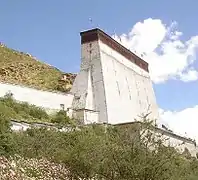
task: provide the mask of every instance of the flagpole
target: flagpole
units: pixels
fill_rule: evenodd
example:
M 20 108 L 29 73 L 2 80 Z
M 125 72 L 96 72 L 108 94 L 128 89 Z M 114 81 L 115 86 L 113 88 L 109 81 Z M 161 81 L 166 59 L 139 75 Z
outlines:
M 92 30 L 93 26 L 93 22 L 92 18 L 89 18 L 89 22 L 91 27 L 90 27 Z

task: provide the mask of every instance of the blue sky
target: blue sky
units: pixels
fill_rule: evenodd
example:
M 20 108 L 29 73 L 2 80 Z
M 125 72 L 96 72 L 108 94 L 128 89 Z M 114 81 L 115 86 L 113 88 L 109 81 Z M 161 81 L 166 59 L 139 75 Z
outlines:
M 176 0 L 172 1 L 168 0 L 165 1 L 153 0 L 148 1 L 144 0 L 133 1 L 129 0 L 122 1 L 104 0 L 97 1 L 87 0 L 82 1 L 50 0 L 46 1 L 36 0 L 32 1 L 22 0 L 15 1 L 11 0 L 0 0 L 0 41 L 4 43 L 9 47 L 22 51 L 27 52 L 35 56 L 39 59 L 55 66 L 67 72 L 78 72 L 80 63 L 80 39 L 79 32 L 96 26 L 101 28 L 112 36 L 115 31 L 118 36 L 124 33 L 129 33 L 137 22 L 142 22 L 149 18 L 161 20 L 165 24 L 169 25 L 174 21 L 178 22 L 178 30 L 184 34 L 179 39 L 184 42 L 197 35 L 198 35 L 198 20 L 197 22 L 198 13 L 197 9 L 198 5 L 198 1 L 186 1 Z M 192 108 L 198 105 L 198 84 L 197 80 L 190 81 L 174 80 L 170 79 L 162 83 L 155 83 L 154 87 L 159 107 L 167 111 L 181 111 L 187 108 Z M 198 64 L 195 58 L 193 66 L 197 71 Z M 90 25 L 89 18 L 92 18 L 94 24 Z M 158 33 L 157 28 L 155 33 Z

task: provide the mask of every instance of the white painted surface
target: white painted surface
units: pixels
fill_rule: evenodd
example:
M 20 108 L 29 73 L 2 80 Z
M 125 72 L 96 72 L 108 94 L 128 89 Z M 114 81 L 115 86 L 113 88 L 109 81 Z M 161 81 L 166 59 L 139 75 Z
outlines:
M 164 145 L 174 147 L 180 153 L 184 152 L 185 148 L 187 148 L 192 156 L 196 157 L 196 155 L 198 152 L 198 148 L 193 142 L 189 140 L 184 137 L 178 136 L 163 130 L 158 131 L 157 129 L 155 132 L 157 137 L 158 134 L 159 136 L 163 141 L 164 139 Z M 12 124 L 11 129 L 15 131 L 25 131 L 33 126 L 34 127 L 42 127 L 53 128 L 59 130 L 55 127 L 46 125 L 38 124 L 34 124 L 22 123 L 13 121 L 11 122 Z M 85 124 L 90 124 L 89 117 L 91 121 L 93 121 L 95 118 L 95 121 L 97 121 L 97 112 L 80 111 L 77 113 L 84 113 L 82 114 L 88 117 L 85 117 Z M 71 129 L 69 127 L 65 127 L 67 128 L 60 129 L 60 131 L 69 132 Z M 92 123 L 96 123 L 96 122 L 90 122 Z M 78 116 L 81 117 L 82 117 L 82 115 Z M 162 135 L 163 134 L 165 135 Z
M 0 97 L 3 97 L 6 93 L 10 92 L 13 93 L 13 96 L 16 100 L 24 102 L 29 102 L 27 103 L 33 104 L 37 106 L 45 108 L 48 112 L 53 112 L 53 110 L 60 110 L 61 108 L 61 104 L 64 104 L 64 108 L 66 109 L 70 107 L 71 107 L 72 102 L 73 98 L 73 95 L 69 94 L 59 93 L 44 91 L 39 90 L 27 87 L 16 85 L 9 84 L 5 83 L 0 83 Z
M 116 124 L 117 123 L 132 122 L 141 115 L 146 113 L 151 112 L 149 118 L 154 119 L 158 118 L 158 109 L 156 101 L 154 92 L 152 87 L 152 83 L 149 76 L 149 73 L 142 69 L 108 46 L 104 44 L 100 41 L 96 41 L 92 42 L 81 44 L 81 52 L 82 56 L 81 63 L 81 69 L 79 74 L 78 74 L 73 86 L 72 91 L 74 94 L 73 109 L 88 109 L 100 112 L 99 113 L 99 122 L 104 123 Z
M 148 73 L 112 49 L 108 46 L 100 42 L 100 49 L 102 69 L 106 99 L 107 108 L 108 116 L 108 123 L 113 124 L 119 123 L 132 122 L 136 118 L 142 114 L 147 114 L 145 113 L 151 112 L 149 117 L 153 119 L 158 118 L 158 109 L 151 81 Z
M 68 132 L 72 130 L 72 127 L 64 127 L 60 129 L 59 129 L 55 126 L 53 124 L 49 125 L 43 124 L 41 123 L 37 124 L 39 123 L 34 123 L 28 124 L 30 123 L 21 122 L 11 121 L 11 129 L 14 131 L 26 131 L 28 129 L 33 128 L 31 127 L 37 128 L 41 128 L 43 127 L 48 129 L 48 130 L 52 129 L 57 130 L 63 132 Z M 78 129 L 77 127 L 76 129 Z
M 97 112 L 89 111 L 85 110 L 84 115 L 84 120 L 85 124 L 89 124 L 98 123 L 99 119 L 98 120 L 99 116 L 99 113 Z
M 107 116 L 106 100 L 105 93 L 103 75 L 101 61 L 99 47 L 99 43 L 98 41 L 94 41 L 94 42 L 82 44 L 81 49 L 81 69 L 74 82 L 74 84 L 71 92 L 74 94 L 73 109 L 88 109 L 90 110 L 99 112 L 98 115 L 98 122 L 107 122 L 108 119 Z M 84 113 L 83 116 L 84 118 Z
M 80 122 L 84 124 L 89 124 L 98 123 L 99 121 L 99 112 L 92 111 L 85 109 L 80 109 L 82 110 L 73 111 L 73 117 Z
M 131 122 L 141 114 L 151 112 L 150 117 L 151 119 L 155 119 L 159 117 L 157 104 L 149 75 L 149 73 L 142 69 L 108 46 L 99 41 L 95 41 L 90 43 L 81 44 L 81 68 L 75 80 L 71 92 L 74 94 L 69 94 L 50 92 L 38 90 L 31 88 L 4 83 L 0 83 L 0 97 L 4 96 L 7 92 L 12 92 L 16 100 L 30 103 L 44 108 L 49 112 L 61 109 L 61 104 L 63 104 L 65 109 L 69 108 L 70 110 L 68 113 L 69 116 L 81 120 L 86 124 L 93 123 L 103 123 L 116 124 L 120 123 Z M 187 141 L 183 144 L 183 141 L 170 135 L 165 135 L 168 139 L 166 143 L 177 148 L 179 151 L 183 151 L 186 146 L 192 154 L 196 155 L 197 149 L 194 144 Z M 31 126 L 26 123 L 18 123 L 14 122 L 11 129 L 18 130 L 25 130 Z
M 30 128 L 30 125 L 26 123 L 25 123 L 11 122 L 11 129 L 14 131 L 25 131 Z
M 185 149 L 186 148 L 187 148 L 192 156 L 196 157 L 196 153 L 198 153 L 198 149 L 197 145 L 190 140 L 184 137 L 180 136 L 177 135 L 171 132 L 168 132 L 164 130 L 159 130 L 161 131 L 156 131 L 156 135 L 159 135 L 162 139 L 163 141 L 164 139 L 164 145 L 174 147 L 179 153 L 183 153 Z

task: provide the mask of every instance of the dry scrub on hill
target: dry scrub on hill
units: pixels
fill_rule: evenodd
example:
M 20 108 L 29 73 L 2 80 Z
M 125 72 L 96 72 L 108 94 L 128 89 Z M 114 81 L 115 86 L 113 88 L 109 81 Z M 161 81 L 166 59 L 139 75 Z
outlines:
M 49 161 L 45 159 L 26 159 L 21 157 L 17 157 L 8 159 L 4 157 L 0 157 L 0 180 L 50 180 L 66 180 L 67 178 L 68 172 L 66 167 L 62 164 L 54 163 Z
M 0 111 L 0 177 L 3 180 L 34 180 L 38 179 L 49 180 L 55 179 L 59 180 L 64 179 L 77 180 L 81 179 L 86 180 L 100 179 L 105 180 L 177 180 L 198 180 L 198 162 L 195 157 L 191 157 L 187 154 L 180 154 L 172 147 L 168 147 L 164 146 L 160 137 L 157 138 L 150 129 L 150 122 L 145 121 L 144 126 L 140 125 L 136 126 L 110 126 L 99 125 L 79 126 L 78 129 L 74 127 L 70 132 L 62 132 L 51 129 L 43 128 L 32 128 L 25 131 L 18 132 L 13 132 L 10 127 L 10 119 L 5 112 Z M 62 118 L 62 113 L 55 119 L 58 123 Z
M 5 46 L 1 44 L 0 47 L 0 81 L 4 82 L 11 83 L 28 86 L 39 89 L 46 90 L 52 90 L 57 91 L 66 92 L 70 91 L 71 88 L 76 75 L 71 73 L 64 73 L 59 70 L 56 68 L 44 63 L 40 62 L 30 55 L 10 49 Z M 63 77 L 64 74 L 64 79 Z

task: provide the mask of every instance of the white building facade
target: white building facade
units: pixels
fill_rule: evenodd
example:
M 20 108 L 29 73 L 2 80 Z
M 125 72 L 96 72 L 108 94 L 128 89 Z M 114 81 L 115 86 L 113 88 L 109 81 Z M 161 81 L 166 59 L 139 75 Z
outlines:
M 0 82 L 0 97 L 4 96 L 6 93 L 11 92 L 16 100 L 30 103 L 42 107 L 49 112 L 53 112 L 63 109 L 68 110 L 68 114 L 69 116 L 81 121 L 85 124 L 94 123 L 119 124 L 124 123 L 132 123 L 137 120 L 141 120 L 139 116 L 150 113 L 148 117 L 152 120 L 159 119 L 158 108 L 148 69 L 148 64 L 143 60 L 124 47 L 105 33 L 99 29 L 94 29 L 82 32 L 81 33 L 81 64 L 80 71 L 77 75 L 70 93 L 63 93 L 43 91 L 28 87 L 11 84 Z M 194 141 L 184 137 L 182 137 L 158 128 L 157 132 L 168 138 L 167 145 L 176 146 L 182 152 L 186 146 L 190 151 L 194 157 L 198 151 L 197 147 Z M 29 128 L 31 124 L 12 121 L 12 130 L 20 130 Z M 35 124 L 35 126 L 44 126 L 40 124 Z
M 140 115 L 150 113 L 149 117 L 152 119 L 158 119 L 158 109 L 148 70 L 148 63 L 147 63 L 117 42 L 108 35 L 99 29 L 93 29 L 81 33 L 81 65 L 80 70 L 74 82 L 72 89 L 70 93 L 63 93 L 43 91 L 28 87 L 0 82 L 0 97 L 4 96 L 6 93 L 11 92 L 16 100 L 30 103 L 42 107 L 49 112 L 57 111 L 63 108 L 68 111 L 68 115 L 77 119 L 86 124 L 95 122 L 96 123 L 105 123 L 114 124 L 132 122 Z
M 72 93 L 74 94 L 74 98 L 72 107 L 75 109 L 81 109 L 81 114 L 86 114 L 85 110 L 90 110 L 92 115 L 99 116 L 96 120 L 91 119 L 94 122 L 116 124 L 126 122 L 131 122 L 139 118 L 140 115 L 150 113 L 149 118 L 156 119 L 159 117 L 158 113 L 158 109 L 153 89 L 148 70 L 148 63 L 147 63 L 137 56 L 99 29 L 95 29 L 87 31 L 81 33 L 81 69 L 74 82 Z

